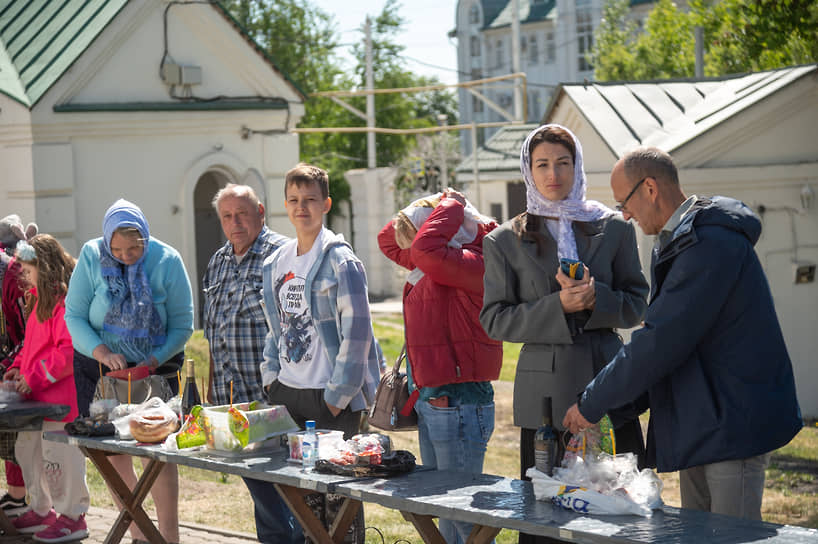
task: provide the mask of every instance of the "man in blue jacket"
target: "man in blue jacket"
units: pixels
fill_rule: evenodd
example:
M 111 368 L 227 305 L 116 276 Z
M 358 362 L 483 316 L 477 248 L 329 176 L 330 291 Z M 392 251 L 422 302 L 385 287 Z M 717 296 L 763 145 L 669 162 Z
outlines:
M 686 197 L 679 186 L 677 170 L 669 154 L 651 147 L 633 151 L 616 163 L 611 176 L 611 188 L 625 219 L 634 218 L 646 234 L 658 235 L 652 256 L 650 302 L 643 326 L 583 391 L 577 404 L 568 409 L 563 422 L 574 434 L 602 418 L 607 411 L 637 399 L 641 408 L 650 408 L 647 447 L 647 463 L 662 472 L 679 470 L 682 507 L 760 520 L 765 469 L 771 452 L 789 442 L 803 425 L 797 400 L 792 368 L 765 275 L 753 247 L 761 233 L 761 220 L 743 203 L 726 197 Z

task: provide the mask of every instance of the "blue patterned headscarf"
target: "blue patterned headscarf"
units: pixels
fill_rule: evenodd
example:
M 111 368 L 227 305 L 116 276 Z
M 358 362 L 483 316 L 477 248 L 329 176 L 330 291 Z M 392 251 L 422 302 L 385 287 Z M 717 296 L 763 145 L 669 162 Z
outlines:
M 573 221 L 590 222 L 612 215 L 616 212 L 599 202 L 586 200 L 587 183 L 583 165 L 583 154 L 580 142 L 570 130 L 563 126 L 555 124 L 548 124 L 539 127 L 529 133 L 521 148 L 521 170 L 526 186 L 527 212 L 535 215 L 559 218 L 558 254 L 560 258 L 579 259 L 576 247 L 576 242 L 572 226 Z M 573 140 L 575 148 L 574 173 L 574 181 L 571 191 L 565 199 L 558 201 L 549 200 L 540 193 L 534 182 L 531 169 L 531 159 L 529 149 L 532 138 L 537 134 L 548 128 L 558 128 L 567 132 Z
M 153 304 L 152 291 L 144 269 L 144 261 L 148 252 L 150 236 L 147 220 L 139 207 L 123 199 L 119 199 L 107 211 L 103 220 L 103 239 L 100 244 L 100 255 L 101 273 L 108 285 L 110 305 L 103 322 L 102 341 L 108 346 L 118 346 L 128 354 L 140 354 L 143 361 L 149 357 L 154 346 L 164 345 L 166 338 L 166 333 L 158 312 Z M 136 228 L 141 234 L 144 245 L 143 253 L 137 262 L 129 266 L 124 264 L 113 256 L 110 249 L 111 239 L 116 230 L 124 227 Z

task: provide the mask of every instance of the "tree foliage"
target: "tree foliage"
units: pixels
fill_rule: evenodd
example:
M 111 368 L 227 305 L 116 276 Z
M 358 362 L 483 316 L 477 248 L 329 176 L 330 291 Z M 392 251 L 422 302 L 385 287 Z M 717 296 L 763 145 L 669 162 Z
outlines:
M 313 6 L 309 0 L 231 0 L 224 3 L 237 20 L 270 55 L 278 67 L 308 95 L 317 91 L 365 89 L 365 56 L 363 20 L 361 24 L 360 43 L 352 47 L 357 66 L 351 72 L 344 70 L 338 54 L 339 43 L 332 16 Z M 330 175 L 331 196 L 335 202 L 349 200 L 349 187 L 342 174 L 348 169 L 367 167 L 366 133 L 316 133 L 300 135 L 300 159 L 327 169 Z M 400 88 L 436 84 L 436 80 L 417 76 L 405 68 L 401 58 L 404 47 L 396 43 L 395 38 L 403 29 L 405 21 L 399 14 L 398 0 L 388 0 L 381 12 L 372 21 L 373 60 L 375 88 Z M 457 110 L 454 94 L 448 91 L 431 91 L 418 93 L 380 94 L 375 97 L 376 126 L 390 128 L 412 128 L 434 125 L 438 114 L 445 114 L 454 124 Z M 342 127 L 367 126 L 365 121 L 327 98 L 310 96 L 305 103 L 305 113 L 299 127 Z M 376 138 L 377 166 L 399 165 L 417 139 L 409 136 L 377 134 Z M 365 96 L 344 99 L 360 111 L 365 111 Z
M 681 10 L 670 0 L 659 0 L 650 13 L 641 32 L 636 32 L 636 25 L 629 18 L 629 0 L 608 0 L 603 9 L 603 19 L 597 30 L 591 56 L 596 78 L 601 81 L 616 80 L 637 80 L 690 77 L 695 73 L 695 48 L 694 27 L 701 26 L 704 31 L 704 74 L 710 76 L 765 70 L 818 61 L 818 3 L 810 0 L 690 0 L 687 10 Z

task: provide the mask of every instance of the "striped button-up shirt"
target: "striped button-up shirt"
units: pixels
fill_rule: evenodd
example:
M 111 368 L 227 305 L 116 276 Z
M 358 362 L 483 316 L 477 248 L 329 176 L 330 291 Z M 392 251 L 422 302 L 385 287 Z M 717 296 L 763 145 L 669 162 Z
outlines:
M 204 334 L 209 342 L 213 368 L 213 401 L 217 404 L 229 404 L 230 398 L 231 380 L 233 384 L 233 403 L 264 399 L 259 365 L 263 360 L 263 350 L 268 329 L 261 303 L 263 261 L 289 239 L 265 227 L 239 263 L 235 257 L 232 244 L 228 242 L 214 254 L 209 263 L 202 284 L 205 297 L 204 308 Z

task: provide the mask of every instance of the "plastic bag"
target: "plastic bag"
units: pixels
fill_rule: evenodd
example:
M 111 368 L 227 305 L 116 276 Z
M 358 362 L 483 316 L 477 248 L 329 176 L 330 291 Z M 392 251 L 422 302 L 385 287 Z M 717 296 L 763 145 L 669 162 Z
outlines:
M 149 418 L 153 421 L 160 419 L 165 422 L 176 421 L 178 424 L 178 415 L 166 405 L 166 403 L 157 397 L 153 397 L 138 405 L 130 404 L 122 404 L 118 406 L 111 411 L 110 417 L 120 439 L 132 439 L 131 426 L 131 421 L 136 418 Z
M 555 470 L 553 479 L 531 467 L 525 474 L 532 479 L 536 498 L 540 500 L 550 500 L 563 507 L 581 513 L 616 515 L 630 514 L 650 516 L 653 509 L 662 507 L 661 495 L 662 485 L 661 481 L 652 470 L 646 469 L 638 472 L 636 456 L 631 453 L 627 453 L 614 456 L 603 452 L 597 456 L 574 457 Z
M 16 390 L 16 381 L 0 381 L 0 403 L 16 403 L 21 401 L 22 397 Z

